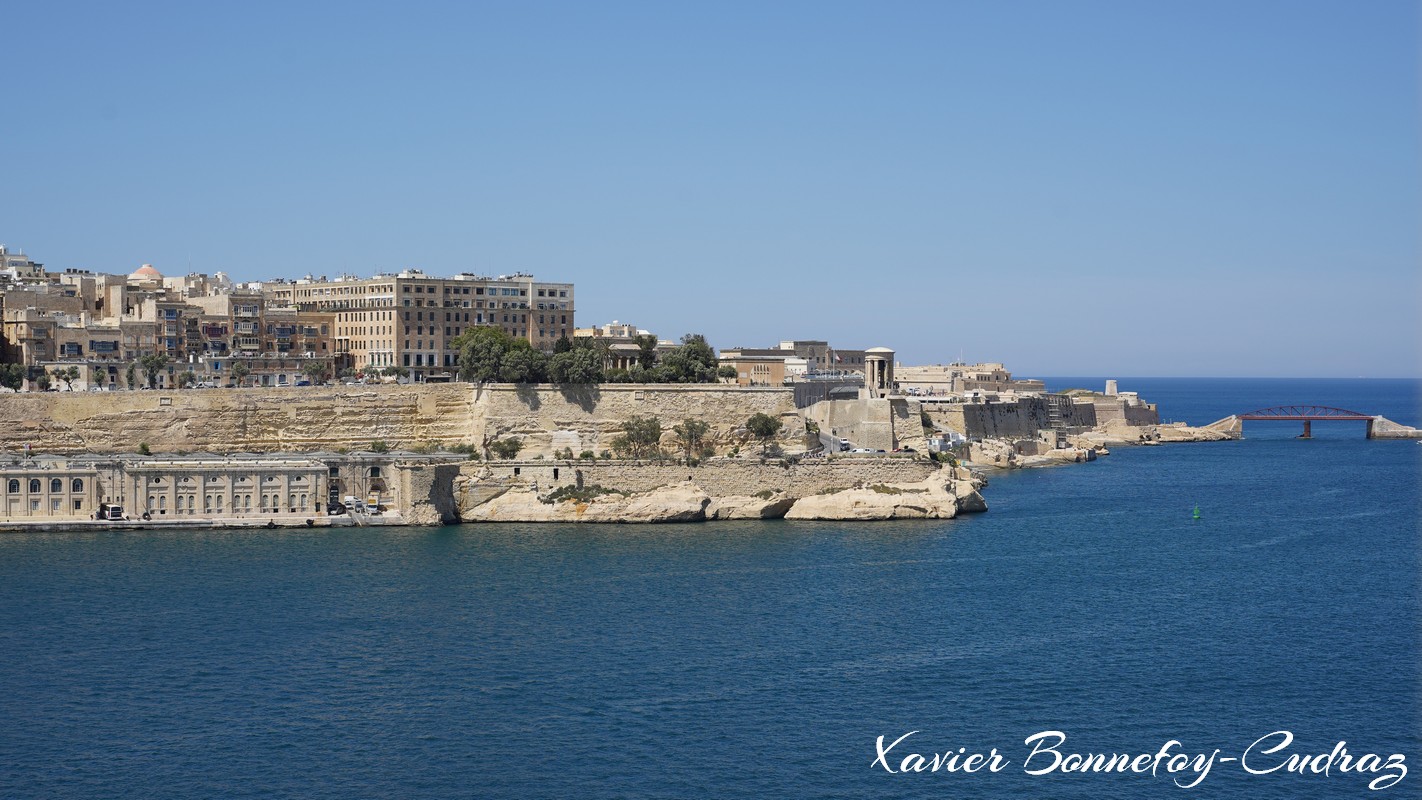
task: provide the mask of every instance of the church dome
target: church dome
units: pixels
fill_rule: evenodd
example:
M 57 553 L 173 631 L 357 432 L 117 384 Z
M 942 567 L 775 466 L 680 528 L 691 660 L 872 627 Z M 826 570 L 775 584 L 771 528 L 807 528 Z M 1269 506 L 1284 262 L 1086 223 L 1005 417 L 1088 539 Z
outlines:
M 164 276 L 150 264 L 145 264 L 129 275 L 129 279 L 148 280 L 161 280 Z

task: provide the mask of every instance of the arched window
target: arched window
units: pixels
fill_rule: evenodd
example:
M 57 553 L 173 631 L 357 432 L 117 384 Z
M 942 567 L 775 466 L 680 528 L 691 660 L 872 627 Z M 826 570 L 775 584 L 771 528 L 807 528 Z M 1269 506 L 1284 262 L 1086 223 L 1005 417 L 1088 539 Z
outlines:
M 77 493 L 84 491 L 84 483 L 82 479 L 77 478 L 72 480 L 71 487 L 72 491 Z
M 308 501 L 308 496 L 304 493 L 300 495 L 300 503 L 299 510 L 304 511 L 306 510 Z
M 53 478 L 50 482 L 50 493 L 59 493 L 63 491 L 63 483 L 61 479 L 57 478 Z
M 224 499 L 223 495 L 220 494 L 216 496 L 216 511 L 220 514 L 223 510 L 223 503 Z
M 41 483 L 39 479 L 31 479 L 29 482 L 29 492 L 33 494 L 41 492 Z
M 382 477 L 381 472 L 381 468 L 378 466 L 371 466 L 368 471 L 368 477 L 373 478 L 377 478 Z
M 265 512 L 269 507 L 269 495 L 262 494 L 260 501 L 260 509 Z
M 213 495 L 207 493 L 204 497 L 204 514 L 211 514 L 213 505 Z
M 153 510 L 155 505 L 155 497 L 151 495 L 147 497 L 147 507 L 149 510 Z
M 296 511 L 296 494 L 289 494 L 289 499 L 288 508 L 292 511 Z
M 10 493 L 19 493 L 20 489 L 20 481 L 17 479 L 12 479 L 8 481 L 7 490 Z
M 166 510 L 166 496 L 161 496 L 158 498 L 159 502 L 159 510 Z

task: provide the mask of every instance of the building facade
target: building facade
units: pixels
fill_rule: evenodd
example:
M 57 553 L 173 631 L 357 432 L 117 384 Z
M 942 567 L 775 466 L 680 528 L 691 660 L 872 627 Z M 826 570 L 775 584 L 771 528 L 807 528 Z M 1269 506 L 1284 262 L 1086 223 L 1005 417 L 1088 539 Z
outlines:
M 572 338 L 575 330 L 575 294 L 573 284 L 541 282 L 524 273 L 494 277 L 463 274 L 448 278 L 432 277 L 414 269 L 370 278 L 343 276 L 334 280 L 319 278 L 263 283 L 262 292 L 271 301 L 303 310 L 333 313 L 334 349 L 339 365 L 368 373 L 391 367 L 407 368 L 415 380 L 456 372 L 458 356 L 453 341 L 471 327 L 492 326 L 548 352 L 560 337 Z

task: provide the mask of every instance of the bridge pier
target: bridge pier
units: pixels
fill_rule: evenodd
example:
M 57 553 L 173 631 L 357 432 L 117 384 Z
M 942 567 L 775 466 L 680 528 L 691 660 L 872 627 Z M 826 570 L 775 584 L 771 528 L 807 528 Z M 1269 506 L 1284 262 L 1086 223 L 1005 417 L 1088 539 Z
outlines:
M 1371 418 L 1367 420 L 1366 427 L 1366 438 L 1370 440 L 1374 438 L 1374 428 L 1375 418 Z
M 1303 432 L 1299 438 L 1304 439 L 1311 439 L 1311 420 L 1305 419 L 1303 422 Z

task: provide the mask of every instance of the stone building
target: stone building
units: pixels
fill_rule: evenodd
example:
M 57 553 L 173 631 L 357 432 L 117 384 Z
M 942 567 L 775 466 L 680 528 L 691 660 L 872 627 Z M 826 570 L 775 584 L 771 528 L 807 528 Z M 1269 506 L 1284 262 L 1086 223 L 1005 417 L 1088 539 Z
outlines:
M 380 274 L 370 278 L 343 276 L 330 280 L 323 277 L 262 283 L 262 292 L 269 300 L 301 309 L 334 313 L 334 346 L 339 366 L 375 372 L 388 367 L 407 367 L 416 381 L 454 372 L 458 365 L 453 340 L 470 327 L 493 326 L 548 352 L 560 337 L 572 337 L 575 329 L 575 301 L 573 284 L 540 282 L 525 273 L 492 277 L 464 273 L 448 278 L 429 277 L 419 270 L 411 269 L 395 274 Z

